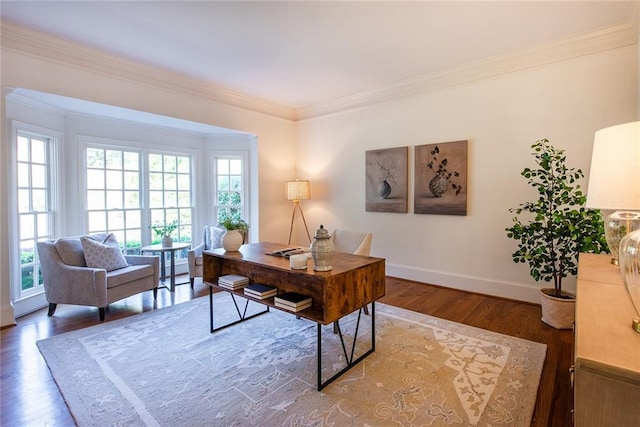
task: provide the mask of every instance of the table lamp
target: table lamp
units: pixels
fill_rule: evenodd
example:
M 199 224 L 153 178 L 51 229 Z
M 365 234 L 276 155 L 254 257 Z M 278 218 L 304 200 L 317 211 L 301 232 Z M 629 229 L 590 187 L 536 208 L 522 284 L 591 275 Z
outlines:
M 612 264 L 618 265 L 620 239 L 630 232 L 640 228 L 640 121 L 610 127 L 598 130 L 595 134 L 587 194 L 586 207 L 600 210 L 604 218 L 605 237 L 612 256 Z
M 640 121 L 600 129 L 595 134 L 586 206 L 590 208 L 601 209 L 605 223 L 605 236 L 613 258 L 612 263 L 620 265 L 620 272 L 635 313 L 631 327 L 640 334 Z
M 288 244 L 291 244 L 291 240 L 296 210 L 299 210 L 302 217 L 307 235 L 310 243 L 311 243 L 311 238 L 301 206 L 300 201 L 310 199 L 310 182 L 307 180 L 296 180 L 287 182 L 287 199 L 293 202 L 293 207 Z

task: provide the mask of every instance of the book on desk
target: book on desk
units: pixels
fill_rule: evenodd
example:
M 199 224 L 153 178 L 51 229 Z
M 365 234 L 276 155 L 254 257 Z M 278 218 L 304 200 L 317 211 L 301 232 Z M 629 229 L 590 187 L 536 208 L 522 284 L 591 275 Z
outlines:
M 270 298 L 276 296 L 278 291 L 275 287 L 259 283 L 253 283 L 244 287 L 244 294 L 258 299 L 265 299 Z
M 293 255 L 304 254 L 310 254 L 310 250 L 300 247 L 297 247 L 293 248 L 287 248 L 271 252 L 268 252 L 267 255 L 282 257 L 288 258 Z
M 308 296 L 294 292 L 288 292 L 274 297 L 274 306 L 285 309 L 291 311 L 297 312 L 311 307 L 312 302 L 312 298 Z
M 245 276 L 230 274 L 231 275 L 226 275 L 218 277 L 218 286 L 228 289 L 235 290 L 243 288 L 249 284 L 249 279 Z

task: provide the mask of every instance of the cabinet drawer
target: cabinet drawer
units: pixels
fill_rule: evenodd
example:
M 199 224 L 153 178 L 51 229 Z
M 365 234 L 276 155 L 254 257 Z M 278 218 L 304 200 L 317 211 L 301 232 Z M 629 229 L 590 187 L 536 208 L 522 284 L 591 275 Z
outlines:
M 638 427 L 640 423 L 640 385 L 577 368 L 575 372 L 574 417 L 576 427 Z

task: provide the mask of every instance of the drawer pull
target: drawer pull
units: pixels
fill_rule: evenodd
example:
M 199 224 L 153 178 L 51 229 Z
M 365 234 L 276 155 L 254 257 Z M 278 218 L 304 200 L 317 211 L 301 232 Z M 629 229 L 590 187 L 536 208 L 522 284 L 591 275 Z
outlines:
M 570 378 L 570 385 L 572 389 L 574 386 L 574 379 L 575 369 L 575 365 L 573 365 L 569 368 Z

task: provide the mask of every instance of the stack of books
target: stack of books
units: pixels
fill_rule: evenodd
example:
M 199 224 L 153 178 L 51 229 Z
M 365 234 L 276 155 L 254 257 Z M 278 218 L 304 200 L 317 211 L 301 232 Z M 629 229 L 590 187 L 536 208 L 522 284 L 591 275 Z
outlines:
M 226 289 L 235 290 L 243 288 L 249 283 L 249 279 L 247 277 L 239 275 L 232 274 L 230 275 L 226 275 L 218 277 L 218 286 L 222 287 Z
M 244 294 L 261 300 L 273 297 L 277 295 L 277 288 L 263 284 L 257 283 L 252 284 L 248 285 L 244 288 Z
M 279 295 L 274 298 L 274 304 L 276 307 L 285 309 L 290 311 L 297 312 L 305 309 L 310 307 L 312 302 L 312 298 L 298 293 L 292 292 L 287 292 Z

